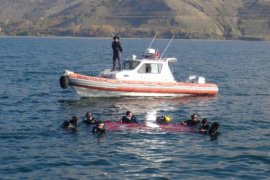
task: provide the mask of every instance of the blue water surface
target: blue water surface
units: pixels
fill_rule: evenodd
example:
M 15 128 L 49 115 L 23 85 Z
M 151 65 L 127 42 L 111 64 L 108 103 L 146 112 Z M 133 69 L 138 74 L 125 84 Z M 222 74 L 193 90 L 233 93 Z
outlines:
M 186 40 L 174 40 L 163 56 L 174 56 L 179 60 L 173 67 L 174 75 L 177 80 L 185 80 L 190 73 L 205 76 L 207 82 L 212 82 L 219 85 L 219 95 L 212 97 L 160 98 L 80 98 L 70 89 L 64 90 L 59 87 L 59 78 L 63 73 L 65 69 L 88 75 L 96 75 L 105 68 L 111 68 L 112 60 L 111 39 L 73 38 L 43 38 L 1 37 L 0 42 L 0 70 L 1 74 L 0 83 L 0 112 L 1 116 L 0 131 L 0 179 L 268 179 L 270 175 L 270 153 L 269 148 L 270 128 L 269 124 L 270 110 L 270 88 L 269 84 L 270 70 L 270 42 Z M 219 122 L 221 135 L 215 140 L 205 135 L 187 132 L 163 132 L 158 130 L 148 131 L 133 130 L 110 132 L 103 136 L 96 136 L 91 133 L 91 128 L 82 126 L 74 133 L 64 131 L 59 127 L 63 121 L 74 115 L 82 118 L 88 110 L 93 112 L 97 119 L 114 121 L 119 120 L 128 109 L 132 111 L 142 123 L 154 116 L 164 114 L 170 115 L 175 123 L 188 119 L 192 113 L 197 112 L 201 118 L 205 117 L 212 121 Z M 121 39 L 123 50 L 122 59 L 128 58 L 135 53 L 139 58 L 150 43 L 152 39 Z M 156 40 L 152 46 L 163 52 L 169 40 Z

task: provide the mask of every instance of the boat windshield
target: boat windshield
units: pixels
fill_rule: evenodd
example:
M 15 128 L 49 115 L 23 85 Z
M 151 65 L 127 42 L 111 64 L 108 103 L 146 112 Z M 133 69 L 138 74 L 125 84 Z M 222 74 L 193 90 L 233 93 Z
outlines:
M 124 62 L 123 65 L 123 69 L 127 70 L 131 70 L 136 68 L 139 64 L 141 62 L 138 61 L 128 60 Z

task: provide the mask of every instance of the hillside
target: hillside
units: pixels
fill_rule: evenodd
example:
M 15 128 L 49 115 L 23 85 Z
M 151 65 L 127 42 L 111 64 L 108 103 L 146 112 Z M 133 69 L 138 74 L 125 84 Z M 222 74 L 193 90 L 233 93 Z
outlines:
M 199 0 L 98 0 L 20 0 L 0 0 L 0 35 L 22 35 L 45 36 L 49 35 L 64 36 L 110 37 L 114 34 L 119 34 L 123 37 L 152 37 L 155 32 L 159 32 L 159 37 L 169 38 L 173 33 L 178 38 L 222 39 L 241 39 L 270 40 L 270 0 L 209 0 L 205 1 Z

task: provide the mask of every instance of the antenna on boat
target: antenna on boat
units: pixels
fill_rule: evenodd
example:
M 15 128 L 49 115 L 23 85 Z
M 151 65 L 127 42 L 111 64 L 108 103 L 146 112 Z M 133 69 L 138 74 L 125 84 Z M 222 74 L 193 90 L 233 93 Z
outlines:
M 157 33 L 158 34 L 157 31 L 149 46 L 148 49 L 151 48 L 152 45 L 156 37 Z
M 160 57 L 160 60 L 162 58 L 167 49 L 171 43 L 175 36 L 174 34 L 173 36 L 168 44 Z

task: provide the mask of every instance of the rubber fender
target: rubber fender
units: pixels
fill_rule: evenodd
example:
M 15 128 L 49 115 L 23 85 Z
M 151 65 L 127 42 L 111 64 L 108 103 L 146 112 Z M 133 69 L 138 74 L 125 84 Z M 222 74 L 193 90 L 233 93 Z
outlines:
M 59 80 L 61 88 L 65 89 L 68 88 L 69 84 L 69 81 L 67 76 L 61 76 Z

